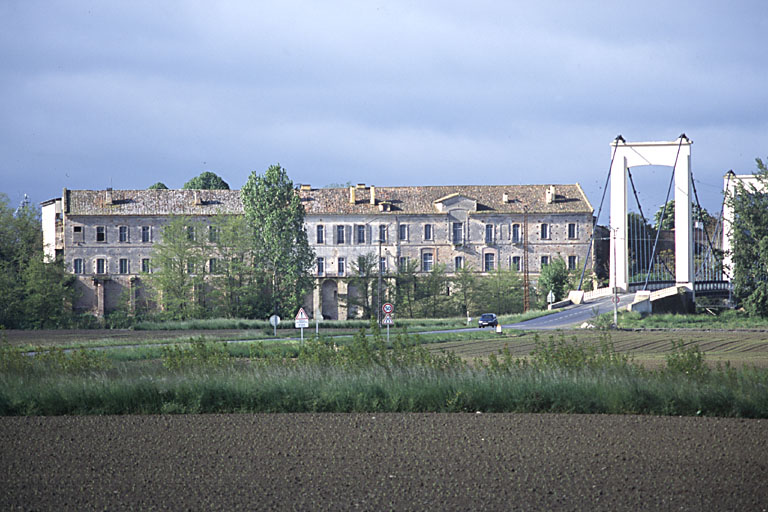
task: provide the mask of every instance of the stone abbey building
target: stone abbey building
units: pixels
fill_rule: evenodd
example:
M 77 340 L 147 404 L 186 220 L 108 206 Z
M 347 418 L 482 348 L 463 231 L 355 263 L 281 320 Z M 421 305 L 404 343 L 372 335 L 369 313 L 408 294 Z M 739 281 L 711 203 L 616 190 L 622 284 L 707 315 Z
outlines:
M 436 264 L 444 264 L 449 274 L 465 265 L 482 274 L 498 267 L 523 269 L 526 248 L 530 277 L 535 280 L 542 267 L 557 257 L 562 257 L 570 269 L 580 269 L 588 255 L 593 226 L 593 208 L 579 185 L 522 185 L 379 187 L 360 185 L 347 188 L 314 188 L 304 184 L 297 188 L 306 210 L 305 225 L 310 245 L 316 255 L 316 288 L 306 299 L 307 311 L 313 316 L 342 320 L 353 314 L 338 297 L 347 295 L 351 265 L 360 254 L 381 254 L 380 265 L 384 275 L 395 273 L 409 259 L 414 261 L 419 272 L 429 272 Z M 152 248 L 162 238 L 162 228 L 172 215 L 184 215 L 202 223 L 216 215 L 243 215 L 243 207 L 238 190 L 63 190 L 62 197 L 43 202 L 42 219 L 46 257 L 63 259 L 67 269 L 75 275 L 80 293 L 76 308 L 99 315 L 116 308 L 122 299 L 140 294 L 142 274 L 151 271 Z

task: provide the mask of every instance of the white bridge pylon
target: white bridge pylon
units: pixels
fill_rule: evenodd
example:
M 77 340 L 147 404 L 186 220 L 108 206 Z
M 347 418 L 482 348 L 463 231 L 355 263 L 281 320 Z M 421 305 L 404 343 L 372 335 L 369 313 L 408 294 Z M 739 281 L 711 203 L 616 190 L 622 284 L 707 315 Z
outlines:
M 675 277 L 677 286 L 684 286 L 693 292 L 693 253 L 690 167 L 692 141 L 682 135 L 674 141 L 646 142 L 626 142 L 619 136 L 611 144 L 611 151 L 614 155 L 611 167 L 610 186 L 611 195 L 610 202 L 610 286 L 622 292 L 629 292 L 627 204 L 627 169 L 635 167 L 652 165 L 674 167 L 675 233 Z M 665 181 L 658 185 L 666 187 L 669 183 Z

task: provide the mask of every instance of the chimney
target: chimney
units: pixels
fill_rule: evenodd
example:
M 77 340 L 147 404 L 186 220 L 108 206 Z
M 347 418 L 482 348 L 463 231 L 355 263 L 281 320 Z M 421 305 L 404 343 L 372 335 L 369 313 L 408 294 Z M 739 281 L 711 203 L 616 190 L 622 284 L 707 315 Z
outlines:
M 502 202 L 505 204 L 509 202 L 509 197 L 508 193 L 504 192 L 502 198 Z
M 554 185 L 551 185 L 547 188 L 546 193 L 546 204 L 550 204 L 554 203 L 556 198 L 555 189 Z
M 349 203 L 351 204 L 355 204 L 356 202 L 356 194 L 355 187 L 350 185 L 349 190 Z
M 370 186 L 370 203 L 371 205 L 375 205 L 376 204 L 375 191 L 375 186 L 371 185 L 373 186 Z
M 108 205 L 113 205 L 112 189 L 111 187 L 106 189 L 105 194 L 105 204 Z
M 199 206 L 203 204 L 203 202 L 199 190 L 194 190 L 194 205 Z

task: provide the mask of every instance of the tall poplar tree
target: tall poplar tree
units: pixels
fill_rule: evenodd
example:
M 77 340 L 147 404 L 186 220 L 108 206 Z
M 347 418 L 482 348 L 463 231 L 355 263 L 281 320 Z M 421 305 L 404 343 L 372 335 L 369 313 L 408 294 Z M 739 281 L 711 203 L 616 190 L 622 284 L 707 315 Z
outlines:
M 309 245 L 307 235 L 304 229 L 305 210 L 298 193 L 284 169 L 278 164 L 269 167 L 262 176 L 253 171 L 241 191 L 241 196 L 246 218 L 254 233 L 254 260 L 258 271 L 264 273 L 268 286 L 267 290 L 275 313 L 283 317 L 296 314 L 305 296 L 312 288 L 314 282 L 309 272 L 314 262 L 314 254 Z
M 758 170 L 757 177 L 763 188 L 759 189 L 751 185 L 746 187 L 737 183 L 736 194 L 727 199 L 733 208 L 734 216 L 732 227 L 732 259 L 734 267 L 732 271 L 735 295 L 737 300 L 750 315 L 768 317 L 768 167 L 760 158 L 756 159 Z

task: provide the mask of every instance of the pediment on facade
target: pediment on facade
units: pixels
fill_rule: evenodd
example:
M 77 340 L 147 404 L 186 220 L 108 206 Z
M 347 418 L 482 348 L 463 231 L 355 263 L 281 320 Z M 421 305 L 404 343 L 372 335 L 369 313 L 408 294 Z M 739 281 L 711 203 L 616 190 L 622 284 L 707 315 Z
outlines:
M 438 199 L 433 202 L 434 206 L 438 212 L 446 212 L 450 210 L 456 210 L 477 211 L 477 200 L 468 196 L 458 193 L 454 193 Z

